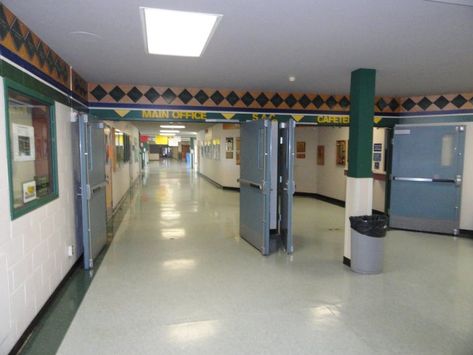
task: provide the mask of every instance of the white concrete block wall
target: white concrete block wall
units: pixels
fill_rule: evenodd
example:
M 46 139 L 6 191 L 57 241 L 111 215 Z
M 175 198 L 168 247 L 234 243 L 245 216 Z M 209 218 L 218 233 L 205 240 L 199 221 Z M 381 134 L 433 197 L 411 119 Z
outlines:
M 0 227 L 0 354 L 8 353 L 77 259 L 77 256 L 67 257 L 67 245 L 75 245 L 74 206 L 71 137 L 71 109 L 56 102 L 56 120 L 58 167 L 59 198 L 13 221 L 10 220 L 9 192 L 5 135 L 5 120 L 3 79 L 0 81 Z

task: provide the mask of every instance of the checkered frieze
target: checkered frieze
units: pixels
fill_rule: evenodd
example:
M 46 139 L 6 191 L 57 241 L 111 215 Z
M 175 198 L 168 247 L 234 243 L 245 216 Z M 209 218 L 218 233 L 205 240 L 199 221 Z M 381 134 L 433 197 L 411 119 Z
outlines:
M 70 86 L 70 76 L 69 74 L 70 66 L 51 49 L 19 19 L 8 9 L 4 5 L 0 3 L 0 44 L 14 53 L 27 62 L 31 64 L 47 75 L 67 88 Z
M 466 93 L 462 94 L 437 95 L 425 96 L 420 96 L 400 98 L 401 112 L 405 113 L 428 112 L 448 111 L 471 110 L 473 109 L 473 93 Z

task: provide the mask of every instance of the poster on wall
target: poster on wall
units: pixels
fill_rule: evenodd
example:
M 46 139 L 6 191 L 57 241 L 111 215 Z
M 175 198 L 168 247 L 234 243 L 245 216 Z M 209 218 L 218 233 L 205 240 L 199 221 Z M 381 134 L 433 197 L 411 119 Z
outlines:
M 298 141 L 296 145 L 296 155 L 297 159 L 305 159 L 306 155 L 306 143 L 302 141 Z
M 346 164 L 346 154 L 347 150 L 346 147 L 347 145 L 345 140 L 338 140 L 336 143 L 336 165 L 345 166 Z
M 37 198 L 36 189 L 36 184 L 35 180 L 34 180 L 23 183 L 22 187 L 23 193 L 23 203 L 27 203 Z
M 226 140 L 225 147 L 226 153 L 225 155 L 226 159 L 233 159 L 234 153 L 233 155 L 234 145 L 234 138 L 232 137 L 227 137 Z
M 233 137 L 227 137 L 226 140 L 226 144 L 225 149 L 226 147 L 226 152 L 233 152 L 233 149 L 234 141 Z
M 323 166 L 325 161 L 325 149 L 324 145 L 318 145 L 317 148 L 317 165 Z
M 16 124 L 12 124 L 13 144 L 14 161 L 34 161 L 35 159 L 34 129 L 32 126 L 22 125 Z

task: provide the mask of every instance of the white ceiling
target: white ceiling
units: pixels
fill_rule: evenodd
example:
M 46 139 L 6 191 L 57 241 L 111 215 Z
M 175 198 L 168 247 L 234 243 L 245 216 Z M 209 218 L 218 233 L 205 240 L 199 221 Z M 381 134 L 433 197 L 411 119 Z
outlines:
M 350 71 L 361 67 L 378 69 L 377 95 L 409 95 L 473 91 L 473 8 L 419 0 L 243 0 L 227 1 L 205 0 L 87 0 L 75 1 L 53 0 L 3 0 L 6 5 L 90 82 L 149 84 L 163 86 L 224 88 L 341 94 L 349 93 Z M 139 6 L 224 14 L 223 17 L 202 58 L 169 57 L 148 55 L 145 50 Z M 288 75 L 296 76 L 296 82 L 288 82 Z M 91 32 L 97 36 L 85 35 L 74 31 Z

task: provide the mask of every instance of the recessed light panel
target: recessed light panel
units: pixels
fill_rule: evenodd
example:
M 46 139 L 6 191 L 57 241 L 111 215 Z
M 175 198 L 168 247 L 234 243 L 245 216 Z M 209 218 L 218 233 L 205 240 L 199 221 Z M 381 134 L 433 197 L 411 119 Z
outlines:
M 145 28 L 146 44 L 150 54 L 181 56 L 197 57 L 201 56 L 222 15 L 192 12 L 188 12 L 150 8 L 142 8 Z
M 170 129 L 183 129 L 186 127 L 183 125 L 160 125 L 161 128 Z

